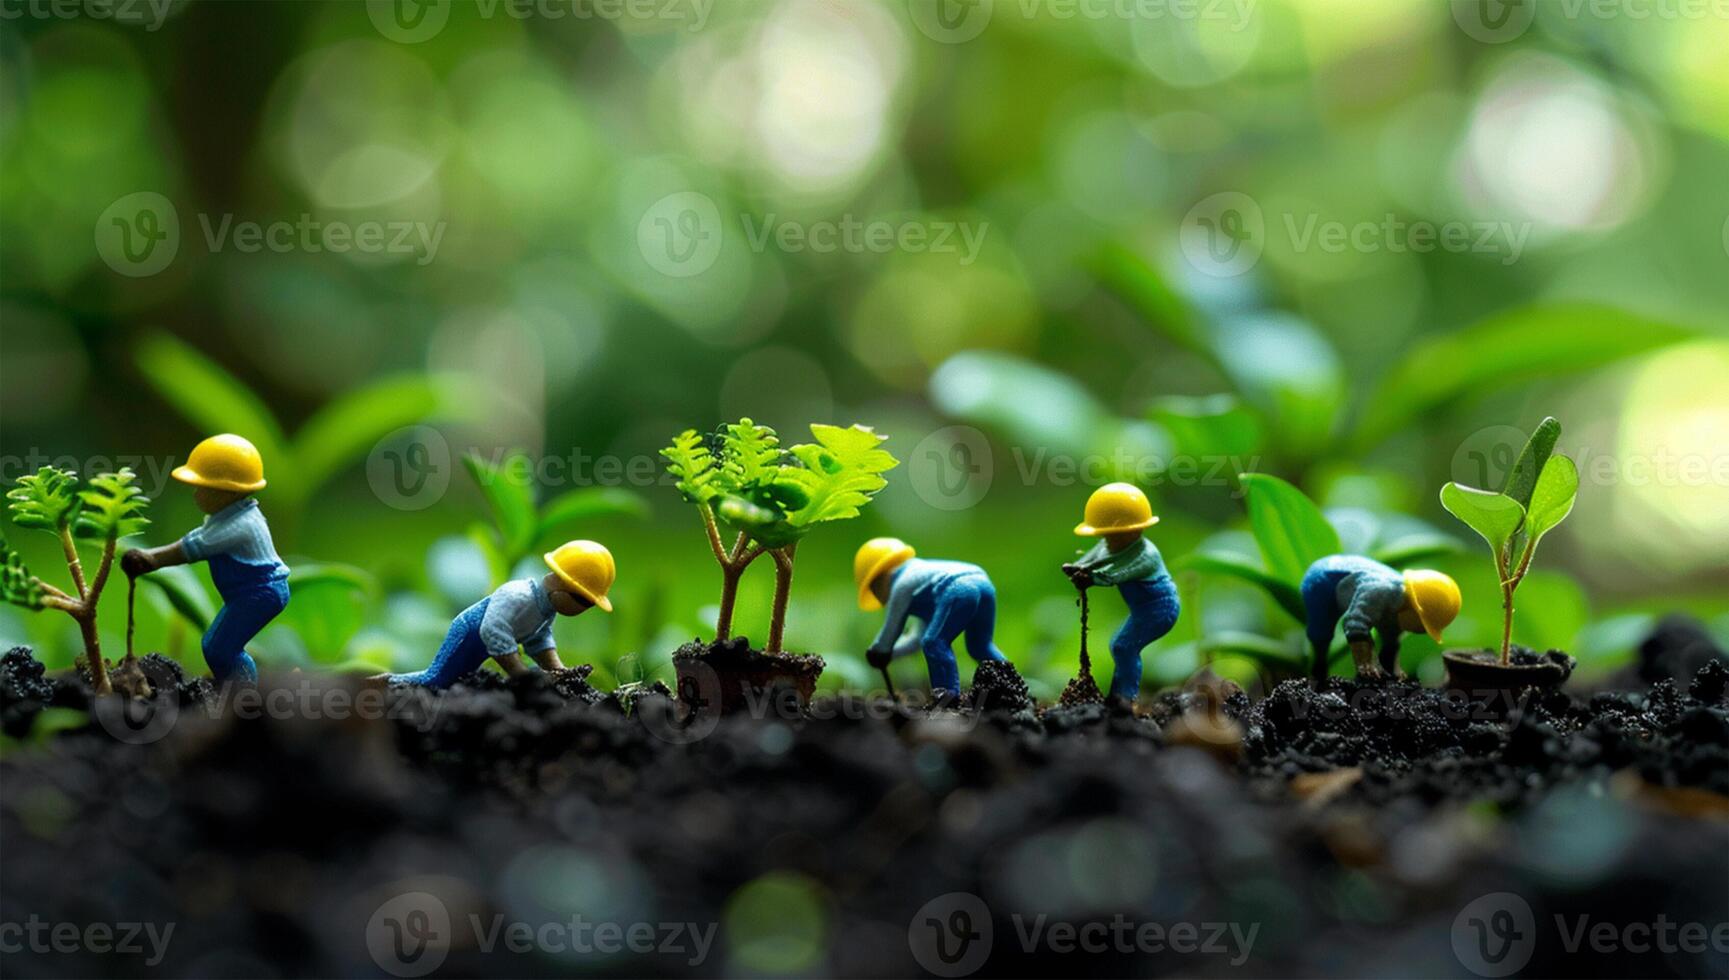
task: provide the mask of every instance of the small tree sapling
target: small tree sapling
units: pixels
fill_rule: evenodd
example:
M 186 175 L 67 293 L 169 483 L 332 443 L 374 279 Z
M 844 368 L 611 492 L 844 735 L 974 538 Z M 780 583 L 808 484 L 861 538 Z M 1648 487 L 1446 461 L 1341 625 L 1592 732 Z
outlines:
M 887 438 L 864 426 L 811 425 L 814 443 L 782 448 L 774 430 L 745 418 L 706 438 L 692 429 L 680 434 L 662 453 L 681 493 L 698 508 L 712 552 L 724 575 L 716 640 L 730 637 L 738 583 L 747 566 L 767 553 L 776 564 L 776 586 L 765 653 L 780 653 L 797 544 L 817 524 L 855 517 L 886 484 L 882 474 L 899 464 L 893 455 L 879 446 Z M 730 550 L 725 546 L 719 526 L 723 523 L 738 534 Z
M 1510 663 L 1515 591 L 1529 570 L 1539 540 L 1570 514 L 1578 489 L 1578 472 L 1571 458 L 1552 452 L 1562 430 L 1555 418 L 1546 418 L 1528 440 L 1499 493 L 1450 482 L 1441 490 L 1441 502 L 1448 511 L 1482 536 L 1491 547 L 1503 600 L 1504 619 L 1499 661 L 1503 667 Z
M 44 466 L 37 473 L 21 477 L 6 495 L 12 521 L 17 527 L 41 530 L 59 538 L 74 589 L 66 592 L 29 573 L 16 553 L 0 539 L 5 565 L 1 599 L 31 609 L 53 608 L 67 612 L 78 623 L 95 692 L 100 695 L 113 692 L 108 670 L 101 654 L 96 619 L 99 599 L 111 572 L 118 539 L 139 533 L 151 522 L 144 515 L 150 501 L 134 483 L 136 476 L 130 468 L 95 475 L 82 490 L 73 471 Z M 100 541 L 101 553 L 95 575 L 87 576 L 77 549 L 76 539 Z

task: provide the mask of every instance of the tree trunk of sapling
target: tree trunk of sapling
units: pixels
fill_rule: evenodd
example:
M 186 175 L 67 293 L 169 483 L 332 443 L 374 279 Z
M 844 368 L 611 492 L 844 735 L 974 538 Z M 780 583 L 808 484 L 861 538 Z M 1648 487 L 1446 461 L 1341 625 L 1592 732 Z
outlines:
M 734 609 L 739 584 L 743 571 L 730 565 L 722 565 L 723 581 L 716 627 L 716 643 L 730 639 Z
M 776 566 L 776 581 L 769 635 L 764 652 L 768 654 L 779 654 L 782 650 L 785 621 L 793 574 L 796 543 L 768 552 L 773 556 Z

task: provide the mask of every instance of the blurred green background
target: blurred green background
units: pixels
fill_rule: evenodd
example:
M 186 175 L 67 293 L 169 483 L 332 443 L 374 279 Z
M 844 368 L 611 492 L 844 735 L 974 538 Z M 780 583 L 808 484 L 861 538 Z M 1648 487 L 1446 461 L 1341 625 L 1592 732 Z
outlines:
M 1498 638 L 1498 595 L 1481 543 L 1440 510 L 1435 492 L 1448 479 L 1493 487 L 1526 430 L 1553 413 L 1584 476 L 1577 511 L 1547 542 L 1521 595 L 1516 641 L 1567 647 L 1598 671 L 1624 660 L 1655 612 L 1687 609 L 1729 633 L 1729 181 L 1729 21 L 1706 14 L 1634 17 L 1623 5 L 1526 4 L 1505 24 L 1484 5 L 1423 0 L 1241 0 L 1215 3 L 571 2 L 140 2 L 130 5 L 8 6 L 0 27 L 0 434 L 7 482 L 41 463 L 131 462 L 157 503 L 148 543 L 165 543 L 197 522 L 189 491 L 164 477 L 203 434 L 229 428 L 260 441 L 273 485 L 260 498 L 297 579 L 294 606 L 256 644 L 262 665 L 424 665 L 453 613 L 494 584 L 513 551 L 487 530 L 487 497 L 456 459 L 521 447 L 539 462 L 538 496 L 570 508 L 535 538 L 595 537 L 619 559 L 618 613 L 559 622 L 566 662 L 595 662 L 600 682 L 667 676 L 671 649 L 711 630 L 719 579 L 694 513 L 660 477 L 656 452 L 676 432 L 749 415 L 802 442 L 812 421 L 874 424 L 904 463 L 863 519 L 818 529 L 801 548 L 787 644 L 830 657 L 825 683 L 869 684 L 860 653 L 879 623 L 854 607 L 850 555 L 866 536 L 895 532 L 931 555 L 984 564 L 1002 593 L 998 642 L 1049 698 L 1077 662 L 1074 596 L 1056 567 L 1084 543 L 1070 533 L 1091 486 L 1122 476 L 1146 486 L 1164 520 L 1152 535 L 1174 567 L 1199 550 L 1255 555 L 1234 473 L 1249 469 L 1290 479 L 1327 507 L 1348 545 L 1451 537 L 1460 548 L 1432 563 L 1460 577 L 1468 606 L 1448 641 L 1484 645 Z M 1261 594 L 1228 577 L 1184 569 L 1184 619 L 1149 655 L 1149 685 L 1178 682 L 1211 657 L 1238 675 L 1258 668 L 1230 655 L 1241 646 L 1296 652 L 1297 624 Z M 0 643 L 29 642 L 54 667 L 70 664 L 78 636 L 65 615 L 1 610 Z M 196 635 L 156 589 L 140 589 L 138 644 L 201 666 Z M 737 628 L 761 640 L 773 579 L 766 561 L 745 579 Z M 6 528 L 37 573 L 65 585 L 51 538 Z M 123 650 L 124 581 L 103 602 L 106 651 Z M 1103 652 L 1121 603 L 1100 595 L 1092 649 Z M 1410 640 L 1407 664 L 1437 677 L 1433 644 Z M 923 663 L 901 662 L 901 683 L 923 684 Z

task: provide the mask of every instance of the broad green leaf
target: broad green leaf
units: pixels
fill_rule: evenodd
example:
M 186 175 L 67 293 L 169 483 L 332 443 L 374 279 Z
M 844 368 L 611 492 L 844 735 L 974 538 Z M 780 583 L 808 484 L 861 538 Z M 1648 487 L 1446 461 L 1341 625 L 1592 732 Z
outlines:
M 347 659 L 347 645 L 364 624 L 367 601 L 365 592 L 348 581 L 327 577 L 315 576 L 297 585 L 290 581 L 291 600 L 279 619 L 299 636 L 311 660 L 323 664 L 339 663 Z
M 1420 533 L 1390 541 L 1372 550 L 1368 557 L 1395 568 L 1414 567 L 1438 558 L 1459 553 L 1463 548 L 1457 539 L 1438 534 L 1424 534 Z
M 1178 563 L 1179 567 L 1234 577 L 1262 588 L 1289 614 L 1300 623 L 1305 619 L 1304 608 L 1298 588 L 1294 583 L 1282 580 L 1242 556 L 1223 552 L 1201 552 L 1186 557 Z
M 128 537 L 142 532 L 151 522 L 144 514 L 151 502 L 134 483 L 136 476 L 129 467 L 122 467 L 118 472 L 100 474 L 90 479 L 88 488 L 80 492 L 82 507 L 77 518 L 75 531 L 80 537 L 106 539 Z
M 1164 278 L 1140 252 L 1122 243 L 1110 242 L 1101 247 L 1091 263 L 1093 273 L 1099 282 L 1137 312 L 1145 323 L 1187 349 L 1210 356 L 1214 353 L 1207 342 L 1207 332 L 1187 301 L 1168 285 Z
M 382 380 L 348 393 L 323 407 L 306 422 L 293 439 L 293 455 L 297 484 L 310 494 L 349 464 L 363 460 L 380 439 L 401 427 L 451 416 L 462 403 L 450 389 L 450 385 L 440 379 L 410 376 Z
M 1501 493 L 1529 510 L 1533 491 L 1559 438 L 1561 430 L 1559 422 L 1552 417 L 1546 417 L 1529 438 L 1514 465 L 1507 474 Z
M 215 614 L 214 605 L 193 571 L 187 566 L 173 566 L 160 569 L 140 578 L 139 582 L 157 589 L 172 609 L 200 632 L 207 630 Z
M 1196 460 L 1223 457 L 1245 458 L 1259 451 L 1262 445 L 1262 428 L 1256 413 L 1231 395 L 1215 395 L 1202 398 L 1171 397 L 1158 400 L 1150 408 L 1149 417 L 1162 425 L 1172 437 L 1178 452 Z
M 275 460 L 287 460 L 289 456 L 281 429 L 264 402 L 251 392 L 243 383 L 195 348 L 166 333 L 153 333 L 143 341 L 137 356 L 139 369 L 158 394 L 194 426 L 207 433 L 236 433 L 254 442 L 268 466 Z M 272 483 L 280 488 L 299 484 L 295 475 L 286 467 L 276 467 L 271 473 Z
M 36 473 L 20 477 L 6 496 L 12 521 L 20 527 L 56 533 L 74 522 L 82 505 L 77 489 L 77 476 L 73 471 L 44 466 Z
M 1429 409 L 1478 393 L 1499 392 L 1531 381 L 1589 369 L 1699 336 L 1696 328 L 1651 319 L 1611 307 L 1592 304 L 1555 304 L 1525 307 L 1498 314 L 1456 332 L 1415 345 L 1401 363 L 1385 373 L 1375 394 L 1368 401 L 1352 445 L 1364 454 Z
M 846 428 L 830 425 L 814 424 L 810 427 L 816 443 L 793 446 L 791 452 L 803 466 L 782 466 L 779 480 L 792 484 L 804 492 L 807 502 L 787 514 L 787 522 L 796 528 L 807 528 L 818 523 L 854 517 L 887 482 L 880 474 L 898 466 L 898 460 L 890 453 L 877 447 L 887 439 L 868 427 L 856 425 Z
M 312 562 L 308 563 L 298 563 L 289 571 L 288 582 L 290 589 L 301 588 L 330 583 L 335 583 L 360 592 L 370 597 L 379 594 L 379 585 L 376 578 L 369 572 L 357 566 L 337 563 Z
M 648 514 L 648 505 L 641 495 L 627 489 L 612 487 L 585 487 L 569 491 L 552 499 L 541 509 L 535 538 L 538 544 L 544 544 L 547 538 L 572 522 L 624 515 L 642 517 Z
M 475 453 L 465 454 L 463 463 L 487 499 L 505 551 L 511 560 L 531 548 L 538 524 L 534 500 L 533 463 L 525 454 L 514 451 L 505 455 L 500 462 L 494 463 Z
M 1252 530 L 1270 572 L 1281 580 L 1295 585 L 1315 560 L 1341 551 L 1339 536 L 1315 503 L 1296 487 L 1279 478 L 1264 474 L 1243 474 L 1241 481 L 1247 492 L 1246 502 Z
M 677 489 L 692 503 L 709 503 L 722 494 L 723 490 L 718 469 L 712 452 L 703 436 L 692 428 L 674 437 L 673 443 L 659 452 L 667 461 L 667 470 L 675 479 Z
M 1525 519 L 1525 511 L 1517 502 L 1501 494 L 1467 487 L 1450 482 L 1442 488 L 1440 496 L 1443 507 L 1485 539 L 1496 557 L 1497 565 L 1501 565 L 1510 540 Z
M 1573 508 L 1579 484 L 1577 469 L 1572 460 L 1563 454 L 1550 457 L 1535 485 L 1531 498 L 1524 531 L 1529 538 L 1529 548 L 1534 549 L 1541 537 L 1564 520 Z

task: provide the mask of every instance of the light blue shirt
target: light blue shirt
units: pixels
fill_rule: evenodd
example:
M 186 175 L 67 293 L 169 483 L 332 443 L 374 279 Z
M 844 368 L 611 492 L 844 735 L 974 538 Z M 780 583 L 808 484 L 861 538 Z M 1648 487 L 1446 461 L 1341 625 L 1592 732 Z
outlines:
M 1126 582 L 1145 580 L 1153 581 L 1169 577 L 1160 552 L 1150 540 L 1144 536 L 1120 551 L 1112 552 L 1107 542 L 1101 539 L 1074 564 L 1091 571 L 1094 584 L 1104 586 L 1120 585 Z
M 919 648 L 925 624 L 931 619 L 943 592 L 950 584 L 965 578 L 986 576 L 984 570 L 976 565 L 956 561 L 910 558 L 893 571 L 883 627 L 870 649 L 874 651 L 891 651 L 893 656 L 902 656 Z M 907 637 L 901 637 L 909 617 L 920 623 Z
M 556 613 L 541 583 L 533 578 L 505 583 L 491 595 L 479 628 L 481 640 L 489 656 L 500 657 L 515 654 L 520 644 L 530 655 L 555 649 L 552 626 Z
M 218 556 L 225 556 L 249 565 L 286 568 L 274 548 L 268 525 L 255 499 L 248 497 L 207 516 L 201 526 L 185 534 L 180 542 L 181 551 L 192 561 L 205 561 Z

